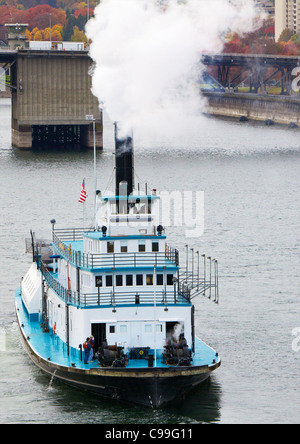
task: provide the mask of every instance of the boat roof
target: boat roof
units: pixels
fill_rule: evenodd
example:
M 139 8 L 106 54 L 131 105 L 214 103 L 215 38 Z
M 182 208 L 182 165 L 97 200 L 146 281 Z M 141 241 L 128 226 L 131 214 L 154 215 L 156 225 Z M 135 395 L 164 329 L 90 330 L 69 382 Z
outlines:
M 125 201 L 137 203 L 137 201 L 141 202 L 145 202 L 151 200 L 156 200 L 160 199 L 160 196 L 154 195 L 129 195 L 131 196 L 123 195 L 114 195 L 108 196 L 110 195 L 106 196 L 100 196 L 100 199 L 104 201 L 118 201 L 123 200 Z

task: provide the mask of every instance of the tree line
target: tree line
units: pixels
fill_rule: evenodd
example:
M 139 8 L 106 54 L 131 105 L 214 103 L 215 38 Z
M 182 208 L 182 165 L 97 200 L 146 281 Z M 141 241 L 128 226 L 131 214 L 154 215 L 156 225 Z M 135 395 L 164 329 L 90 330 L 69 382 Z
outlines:
M 74 41 L 87 42 L 84 30 L 87 21 L 93 14 L 94 9 L 96 5 L 96 1 L 90 0 L 88 4 L 84 2 L 76 2 L 69 0 L 46 0 L 48 4 L 41 4 L 36 0 L 8 0 L 0 4 L 0 25 L 12 23 L 17 23 L 28 24 L 25 37 L 29 40 L 50 40 L 50 34 L 52 41 Z
M 294 56 L 300 56 L 300 35 L 296 34 L 292 31 L 288 29 L 284 30 L 277 41 L 275 41 L 275 28 L 273 19 L 270 19 L 263 21 L 256 31 L 245 34 L 241 36 L 235 33 L 229 34 L 226 38 L 224 48 L 224 53 L 258 54 Z
M 29 40 L 37 40 L 68 41 L 73 41 L 88 42 L 84 30 L 86 24 L 88 20 L 93 14 L 96 6 L 100 0 L 90 0 L 77 2 L 73 0 L 0 0 L 0 25 L 4 25 L 7 23 L 25 23 L 29 25 L 26 31 L 26 38 Z M 229 33 L 224 39 L 224 53 L 261 54 L 283 55 L 300 56 L 300 35 L 294 33 L 288 29 L 284 30 L 276 43 L 275 38 L 274 19 L 270 18 L 260 23 L 255 31 L 241 35 L 234 33 Z

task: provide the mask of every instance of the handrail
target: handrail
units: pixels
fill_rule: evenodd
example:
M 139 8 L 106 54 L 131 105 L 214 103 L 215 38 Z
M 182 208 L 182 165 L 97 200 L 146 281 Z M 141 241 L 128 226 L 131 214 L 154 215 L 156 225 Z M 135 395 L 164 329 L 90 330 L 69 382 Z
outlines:
M 138 291 L 124 292 L 114 291 L 104 292 L 99 289 L 98 293 L 85 293 L 85 294 L 70 290 L 62 286 L 49 271 L 45 263 L 42 260 L 39 266 L 45 280 L 51 289 L 55 291 L 58 296 L 66 303 L 81 307 L 96 306 L 112 306 L 114 307 L 120 305 L 141 305 L 154 304 L 154 291 Z M 169 304 L 183 304 L 190 303 L 190 300 L 187 294 L 182 294 L 176 290 L 161 290 L 156 292 L 156 300 L 157 304 L 161 304 L 166 306 Z
M 165 253 L 154 252 L 148 253 L 144 252 L 134 253 L 118 253 L 96 254 L 92 254 L 84 253 L 80 251 L 72 249 L 70 244 L 69 246 L 59 239 L 55 232 L 53 235 L 53 243 L 65 260 L 72 262 L 76 267 L 91 268 L 91 269 L 100 268 L 133 267 L 133 268 L 151 266 L 156 267 L 163 267 L 172 264 L 179 267 L 179 253 L 177 250 L 167 246 Z M 74 231 L 73 236 L 76 241 L 77 239 L 77 235 Z
M 74 228 L 68 228 L 64 229 L 55 229 L 54 234 L 55 232 L 56 237 L 60 239 L 64 242 L 65 241 L 67 242 L 81 240 L 84 238 L 83 233 L 92 232 L 94 232 L 94 229 Z

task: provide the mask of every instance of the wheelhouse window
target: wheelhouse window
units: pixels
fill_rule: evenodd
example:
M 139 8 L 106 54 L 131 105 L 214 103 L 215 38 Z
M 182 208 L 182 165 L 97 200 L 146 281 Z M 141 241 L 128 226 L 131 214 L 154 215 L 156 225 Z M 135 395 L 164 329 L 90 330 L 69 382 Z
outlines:
M 137 274 L 136 277 L 136 285 L 139 286 L 143 286 L 143 275 L 141 274 Z
M 114 242 L 107 242 L 107 253 L 114 253 Z
M 126 275 L 126 286 L 133 286 L 133 275 Z
M 152 242 L 152 252 L 159 252 L 159 243 L 157 242 Z
M 162 286 L 164 283 L 164 278 L 163 274 L 157 274 L 157 285 L 158 285 Z
M 123 276 L 121 275 L 116 275 L 116 286 L 118 286 L 118 287 L 123 285 Z
M 127 244 L 126 242 L 121 242 L 121 246 L 120 249 L 121 253 L 127 253 L 128 249 Z
M 102 282 L 103 284 L 102 277 L 103 276 L 96 276 L 95 279 L 95 287 L 97 288 L 102 287 Z
M 144 252 L 146 251 L 146 247 L 145 242 L 140 242 L 139 245 L 139 252 Z
M 168 274 L 167 277 L 167 285 L 169 286 L 174 285 L 173 278 L 175 277 L 171 274 Z
M 111 333 L 111 334 L 115 333 L 116 329 L 116 327 L 112 325 L 110 325 L 109 328 L 109 333 Z
M 147 274 L 146 278 L 146 282 L 148 286 L 153 285 L 153 274 Z
M 107 275 L 106 278 L 106 287 L 112 287 L 113 285 L 112 275 Z

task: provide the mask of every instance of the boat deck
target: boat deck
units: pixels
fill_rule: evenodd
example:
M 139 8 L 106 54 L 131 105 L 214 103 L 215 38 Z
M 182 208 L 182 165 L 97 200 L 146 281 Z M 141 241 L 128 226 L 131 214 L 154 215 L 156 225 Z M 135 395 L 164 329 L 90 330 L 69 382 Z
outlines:
M 58 237 L 55 237 L 53 244 L 56 253 L 60 255 L 75 266 L 83 269 L 87 269 L 91 270 L 119 268 L 121 269 L 134 268 L 153 268 L 155 265 L 158 269 L 166 267 L 171 270 L 178 269 L 179 261 L 177 250 L 168 247 L 165 252 L 129 252 L 125 255 L 124 253 L 106 253 L 104 254 L 84 253 L 84 241 L 82 240 L 61 241 Z
M 29 316 L 21 300 L 20 290 L 18 290 L 15 297 L 17 313 L 21 327 L 31 346 L 39 356 L 59 365 L 69 367 L 74 366 L 81 369 L 100 368 L 97 359 L 86 365 L 80 358 L 79 349 L 70 349 L 70 355 L 68 356 L 66 344 L 62 342 L 57 335 L 53 335 L 52 331 L 49 333 L 44 333 L 39 322 L 35 322 L 29 321 Z M 193 366 L 208 366 L 213 365 L 221 359 L 217 356 L 215 351 L 196 337 L 195 346 L 196 351 L 193 357 Z M 127 368 L 144 368 L 148 367 L 148 361 L 144 359 L 129 359 Z M 162 362 L 162 350 L 157 350 L 157 367 L 170 367 Z

